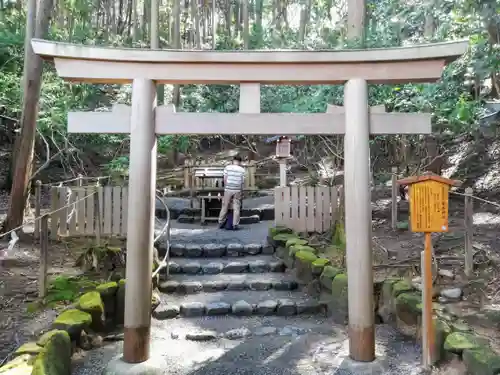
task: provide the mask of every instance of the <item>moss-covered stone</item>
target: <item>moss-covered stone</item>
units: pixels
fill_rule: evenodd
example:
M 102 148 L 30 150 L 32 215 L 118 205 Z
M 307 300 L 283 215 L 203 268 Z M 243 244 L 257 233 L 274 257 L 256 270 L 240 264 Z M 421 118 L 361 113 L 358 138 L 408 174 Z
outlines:
M 434 362 L 437 362 L 445 357 L 444 348 L 443 350 L 444 343 L 447 337 L 452 331 L 449 325 L 445 322 L 439 319 L 433 319 L 434 327 L 435 338 L 434 353 L 432 354 Z
M 33 368 L 33 363 L 36 357 L 32 355 L 28 354 L 24 354 L 16 357 L 12 360 L 8 362 L 0 368 L 0 374 L 5 375 L 31 375 Z
M 14 356 L 20 356 L 18 355 L 28 354 L 35 355 L 41 352 L 43 348 L 40 346 L 35 342 L 29 342 L 22 345 L 14 352 Z
M 118 281 L 118 289 L 116 295 L 116 304 L 115 323 L 119 325 L 123 325 L 124 323 L 125 300 L 125 296 L 126 280 L 122 279 Z
M 37 357 L 34 363 L 32 375 L 71 375 L 71 358 L 72 350 L 71 339 L 67 332 L 61 331 L 53 334 L 47 342 L 42 352 Z
M 118 288 L 118 283 L 114 281 L 112 281 L 102 284 L 101 284 L 96 287 L 96 291 L 100 293 L 102 295 L 100 296 L 107 295 L 114 295 L 116 292 Z
M 471 329 L 469 325 L 464 321 L 459 320 L 452 323 L 451 322 L 451 327 L 453 332 L 471 332 Z
M 295 258 L 300 260 L 303 261 L 307 262 L 311 264 L 316 260 L 319 258 L 313 253 L 309 251 L 300 250 L 295 254 Z
M 466 349 L 476 349 L 480 347 L 482 343 L 474 334 L 461 332 L 454 332 L 449 334 L 445 341 L 444 345 L 444 349 L 453 353 L 460 354 Z
M 288 248 L 294 245 L 307 245 L 308 241 L 297 237 L 295 238 L 291 238 L 286 241 L 285 246 L 287 248 Z
M 104 306 L 101 297 L 100 293 L 96 291 L 92 291 L 84 294 L 80 297 L 78 303 L 78 307 L 82 310 L 88 312 L 95 311 L 100 313 L 104 313 Z
M 285 247 L 287 241 L 292 238 L 297 238 L 297 235 L 296 235 L 292 233 L 280 233 L 272 237 L 273 243 L 274 241 L 273 245 L 276 247 L 280 246 Z
M 338 273 L 334 278 L 331 285 L 332 295 L 332 300 L 336 307 L 332 314 L 335 321 L 342 324 L 347 323 L 348 313 L 348 279 L 347 274 L 343 273 Z
M 398 330 L 404 334 L 416 338 L 419 336 L 421 325 L 421 314 L 422 310 L 419 306 L 421 303 L 421 295 L 416 292 L 408 292 L 399 294 L 395 301 L 396 323 Z
M 105 322 L 104 308 L 104 304 L 101 297 L 100 293 L 97 291 L 92 291 L 86 293 L 79 298 L 78 305 L 79 309 L 90 314 L 92 318 L 92 322 L 90 326 L 93 330 L 98 331 L 103 331 Z
M 465 349 L 462 355 L 463 361 L 467 369 L 467 373 L 471 375 L 495 375 L 500 374 L 500 356 L 495 353 L 491 348 L 485 345 L 481 345 L 480 347 L 473 349 Z
M 269 230 L 269 236 L 272 237 L 276 236 L 276 235 L 284 233 L 289 234 L 293 233 L 292 229 L 282 226 L 278 226 L 274 227 L 270 227 Z
M 51 330 L 43 334 L 38 340 L 36 344 L 39 346 L 44 347 L 51 338 L 54 335 L 58 334 L 62 330 L 55 329 L 53 330 Z M 66 332 L 64 331 L 62 331 L 62 332 Z
M 402 280 L 398 278 L 390 278 L 383 281 L 380 291 L 378 302 L 378 314 L 384 323 L 391 323 L 395 321 L 395 300 L 393 296 L 393 285 Z
M 317 258 L 312 264 L 312 272 L 314 276 L 320 276 L 323 271 L 324 267 L 330 264 L 330 262 L 328 259 L 324 258 Z
M 65 311 L 57 317 L 52 326 L 55 329 L 61 329 L 68 332 L 72 340 L 77 341 L 81 333 L 82 329 L 89 327 L 92 322 L 92 317 L 89 313 L 76 309 L 71 309 Z
M 309 283 L 313 281 L 314 277 L 312 273 L 312 265 L 313 261 L 317 259 L 317 256 L 313 253 L 309 251 L 300 250 L 295 253 L 295 271 L 297 278 L 301 281 L 305 283 Z
M 116 312 L 116 295 L 118 288 L 118 283 L 113 281 L 109 282 L 97 286 L 96 291 L 100 293 L 104 306 L 104 310 L 106 319 L 109 320 L 113 319 Z
M 415 290 L 414 288 L 409 281 L 405 280 L 401 280 L 396 282 L 392 285 L 392 293 L 393 297 L 398 297 L 400 294 L 408 292 Z
M 338 274 L 342 272 L 341 270 L 335 267 L 331 266 L 325 266 L 320 276 L 320 285 L 330 291 L 331 291 L 332 286 L 332 282 L 335 277 Z

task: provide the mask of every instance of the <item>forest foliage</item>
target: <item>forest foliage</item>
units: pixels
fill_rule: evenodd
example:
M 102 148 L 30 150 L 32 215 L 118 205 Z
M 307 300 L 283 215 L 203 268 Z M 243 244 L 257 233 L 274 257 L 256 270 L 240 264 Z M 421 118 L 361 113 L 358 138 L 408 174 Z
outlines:
M 389 110 L 407 112 L 421 111 L 432 113 L 435 133 L 459 134 L 474 131 L 485 112 L 484 100 L 498 99 L 500 91 L 500 0 L 368 0 L 365 48 L 389 47 L 469 38 L 470 50 L 465 56 L 446 68 L 440 81 L 434 84 L 370 85 L 370 105 L 385 104 Z M 215 0 L 215 5 L 209 0 L 161 0 L 159 8 L 159 29 L 160 48 L 243 49 L 323 49 L 358 48 L 359 44 L 346 42 L 346 5 L 344 0 Z M 57 0 L 51 22 L 50 39 L 76 43 L 149 48 L 150 0 Z M 76 149 L 84 153 L 86 147 L 123 144 L 123 136 L 101 135 L 66 135 L 67 110 L 99 110 L 117 102 L 126 103 L 130 101 L 130 86 L 67 84 L 58 78 L 53 68 L 46 63 L 39 109 L 38 131 L 57 149 L 65 149 L 65 158 Z M 10 4 L 2 0 L 0 19 L 0 115 L 18 119 L 21 112 L 21 79 L 23 67 L 23 47 L 25 28 L 25 4 L 19 0 Z M 262 112 L 324 112 L 328 103 L 342 105 L 344 89 L 340 86 L 318 85 L 314 86 L 263 86 L 261 97 Z M 175 101 L 179 111 L 196 112 L 234 112 L 238 110 L 239 86 L 203 85 L 188 85 L 181 88 L 177 99 L 174 87 L 165 86 L 165 102 Z M 193 144 L 193 138 L 165 136 L 159 142 L 160 153 L 174 149 L 184 152 Z M 126 164 L 126 157 L 116 154 L 109 166 Z M 211 39 L 215 28 L 217 38 Z

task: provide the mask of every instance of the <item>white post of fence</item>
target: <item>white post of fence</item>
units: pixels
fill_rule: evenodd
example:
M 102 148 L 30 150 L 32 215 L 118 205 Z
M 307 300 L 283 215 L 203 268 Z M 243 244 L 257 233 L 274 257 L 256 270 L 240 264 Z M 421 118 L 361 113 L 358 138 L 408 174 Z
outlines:
M 83 176 L 82 174 L 78 174 L 77 180 L 77 184 L 75 184 L 79 187 L 82 187 L 83 183 Z
M 38 292 L 39 298 L 45 298 L 47 293 L 47 287 L 48 257 L 48 216 L 44 215 L 41 219 L 40 228 L 40 258 L 39 273 Z
M 397 195 L 398 197 L 398 187 L 397 178 L 398 178 L 397 174 L 398 168 L 396 167 L 392 167 L 392 173 L 391 178 L 392 184 L 391 188 L 392 194 L 391 218 L 392 229 L 395 230 L 397 226 L 398 206 Z
M 473 233 L 473 210 L 472 197 L 473 189 L 469 187 L 465 189 L 465 204 L 464 215 L 465 237 L 465 273 L 467 277 L 472 276 L 473 270 L 473 245 L 472 241 Z
M 279 169 L 280 183 L 280 187 L 285 187 L 287 186 L 287 182 L 286 163 L 286 159 L 282 158 L 278 160 L 279 164 Z
M 35 213 L 34 234 L 34 238 L 39 240 L 40 236 L 40 222 L 37 218 L 41 217 L 40 216 L 41 210 L 41 181 L 37 180 L 35 184 Z
M 96 183 L 96 191 L 97 191 L 95 203 L 96 226 L 95 228 L 96 232 L 96 242 L 99 247 L 101 244 L 101 239 L 102 223 L 101 218 L 102 220 L 103 207 L 103 203 L 101 198 L 103 197 L 103 189 L 101 185 L 100 187 L 100 183 L 99 178 Z

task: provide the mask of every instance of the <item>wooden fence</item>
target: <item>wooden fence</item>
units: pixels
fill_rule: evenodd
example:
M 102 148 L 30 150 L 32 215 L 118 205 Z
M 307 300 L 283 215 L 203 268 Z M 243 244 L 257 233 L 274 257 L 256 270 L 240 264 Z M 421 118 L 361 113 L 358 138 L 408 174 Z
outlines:
M 275 217 L 276 225 L 280 225 L 288 227 L 298 232 L 313 232 L 322 233 L 330 230 L 338 215 L 340 188 L 334 187 L 291 186 L 289 187 L 279 187 L 275 188 Z
M 73 187 L 63 186 L 63 187 L 51 187 L 51 212 L 60 210 L 51 215 L 50 230 L 52 239 L 58 236 L 125 236 L 127 231 L 128 188 L 117 186 L 89 186 Z

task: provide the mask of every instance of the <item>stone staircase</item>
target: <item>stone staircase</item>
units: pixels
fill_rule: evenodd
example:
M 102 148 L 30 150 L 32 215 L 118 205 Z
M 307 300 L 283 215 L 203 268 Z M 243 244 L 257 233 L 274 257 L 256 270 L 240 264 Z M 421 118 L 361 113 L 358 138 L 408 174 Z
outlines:
M 254 243 L 193 243 L 189 244 L 173 242 L 170 249 L 169 278 L 166 280 L 166 273 L 161 274 L 159 288 L 162 302 L 152 315 L 159 320 L 180 317 L 218 316 L 223 315 L 246 316 L 291 316 L 305 314 L 322 314 L 326 310 L 323 305 L 302 291 L 303 287 L 287 270 L 285 264 L 274 255 L 274 248 L 268 244 Z

